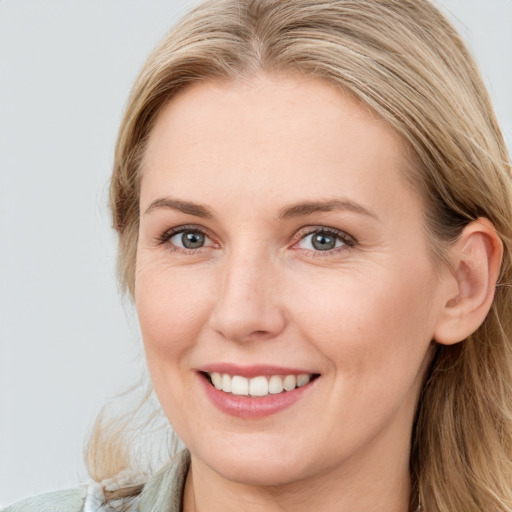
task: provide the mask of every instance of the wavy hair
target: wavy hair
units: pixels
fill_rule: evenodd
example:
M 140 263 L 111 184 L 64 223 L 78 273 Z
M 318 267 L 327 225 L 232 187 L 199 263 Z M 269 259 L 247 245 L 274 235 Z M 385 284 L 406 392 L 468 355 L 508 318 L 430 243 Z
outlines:
M 207 80 L 228 80 L 260 73 L 296 73 L 325 80 L 356 96 L 396 130 L 408 144 L 417 164 L 408 170 L 407 179 L 426 201 L 426 226 L 437 260 L 442 263 L 446 247 L 453 242 L 467 223 L 484 216 L 493 223 L 505 247 L 502 269 L 491 310 L 481 327 L 464 341 L 453 346 L 437 346 L 419 401 L 412 433 L 410 467 L 412 485 L 411 510 L 415 510 L 419 499 L 427 512 L 512 512 L 512 175 L 510 158 L 479 71 L 459 34 L 430 0 L 207 0 L 185 16 L 151 54 L 133 86 L 118 137 L 111 186 L 111 206 L 114 227 L 119 235 L 119 274 L 123 288 L 133 295 L 136 249 L 138 235 L 141 164 L 148 139 L 157 116 L 170 99 L 188 85 Z M 98 422 L 92 437 L 88 458 L 91 474 L 99 479 L 109 477 L 129 465 L 129 446 L 123 445 L 122 428 Z M 121 498 L 136 495 L 140 485 L 111 496 Z

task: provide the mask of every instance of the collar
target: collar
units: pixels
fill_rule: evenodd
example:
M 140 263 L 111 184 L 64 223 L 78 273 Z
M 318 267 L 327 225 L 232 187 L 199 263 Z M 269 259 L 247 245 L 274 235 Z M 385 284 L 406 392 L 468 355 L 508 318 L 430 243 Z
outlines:
M 158 472 L 146 483 L 140 496 L 138 512 L 181 512 L 185 481 L 190 464 L 190 452 L 185 449 L 177 454 L 168 465 Z

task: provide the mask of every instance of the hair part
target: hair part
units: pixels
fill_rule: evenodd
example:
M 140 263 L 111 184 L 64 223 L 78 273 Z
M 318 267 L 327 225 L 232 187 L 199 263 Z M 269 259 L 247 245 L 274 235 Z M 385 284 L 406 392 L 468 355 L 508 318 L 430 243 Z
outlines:
M 400 134 L 407 143 L 413 158 L 405 178 L 420 194 L 426 204 L 426 227 L 434 256 L 443 264 L 445 251 L 468 222 L 484 216 L 493 223 L 505 247 L 501 278 L 489 316 L 475 333 L 455 346 L 438 346 L 419 403 L 413 433 L 411 455 L 412 496 L 411 510 L 415 509 L 419 495 L 426 511 L 512 511 L 512 262 L 512 180 L 510 159 L 486 90 L 475 63 L 456 30 L 429 0 L 208 0 L 192 11 L 174 28 L 149 57 L 133 87 L 120 131 L 116 148 L 110 200 L 114 226 L 119 236 L 119 273 L 122 287 L 133 296 L 135 283 L 136 252 L 139 221 L 139 200 L 144 154 L 147 142 L 159 113 L 177 93 L 193 83 L 209 80 L 234 80 L 253 77 L 258 73 L 299 73 L 304 76 L 323 79 L 358 98 Z M 93 442 L 94 450 L 111 450 Z M 98 464 L 110 467 L 104 459 Z M 98 427 L 94 439 L 102 432 Z

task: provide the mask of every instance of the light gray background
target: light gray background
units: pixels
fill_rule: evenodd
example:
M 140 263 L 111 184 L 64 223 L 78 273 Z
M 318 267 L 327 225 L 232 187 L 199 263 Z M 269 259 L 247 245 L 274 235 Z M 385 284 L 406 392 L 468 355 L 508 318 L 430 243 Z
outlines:
M 87 477 L 82 461 L 83 440 L 103 402 L 139 379 L 142 354 L 132 307 L 121 304 L 114 276 L 115 242 L 109 228 L 110 221 L 107 209 L 107 188 L 115 137 L 128 90 L 147 53 L 192 2 L 180 0 L 0 0 L 0 506 L 40 492 L 76 485 Z M 444 0 L 476 53 L 492 95 L 510 148 L 512 138 L 512 0 Z

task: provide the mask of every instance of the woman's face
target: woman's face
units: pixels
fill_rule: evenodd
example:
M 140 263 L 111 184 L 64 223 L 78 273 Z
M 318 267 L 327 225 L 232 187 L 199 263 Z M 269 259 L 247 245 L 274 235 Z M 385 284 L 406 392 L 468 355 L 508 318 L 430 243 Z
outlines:
M 409 166 L 403 142 L 383 121 L 349 95 L 324 82 L 290 76 L 260 76 L 248 82 L 196 84 L 180 94 L 162 111 L 152 132 L 145 158 L 140 204 L 141 219 L 137 255 L 135 297 L 149 369 L 157 395 L 173 427 L 192 453 L 194 462 L 227 479 L 263 485 L 274 485 L 327 474 L 353 474 L 371 467 L 376 475 L 407 464 L 411 429 L 415 406 L 430 353 L 431 340 L 443 305 L 441 280 L 429 256 L 429 241 L 425 235 L 422 202 L 401 177 Z

